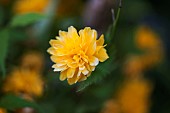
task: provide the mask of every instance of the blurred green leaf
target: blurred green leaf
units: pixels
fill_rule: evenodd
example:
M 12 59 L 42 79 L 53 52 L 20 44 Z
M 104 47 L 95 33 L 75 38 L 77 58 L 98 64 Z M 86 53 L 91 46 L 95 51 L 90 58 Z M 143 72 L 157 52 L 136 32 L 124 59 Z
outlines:
M 44 113 L 42 109 L 41 110 L 40 105 L 39 107 L 36 103 L 28 101 L 14 95 L 8 94 L 9 95 L 5 95 L 5 96 L 1 98 L 0 103 L 0 107 L 4 108 L 8 110 L 14 110 L 25 107 L 30 107 L 35 109 L 36 110 L 38 111 L 36 112 L 43 113 Z
M 0 6 L 0 27 L 2 25 L 4 17 L 4 14 L 2 8 Z
M 8 42 L 9 34 L 9 30 L 8 29 L 4 29 L 0 31 L 0 35 L 1 39 L 0 44 L 0 54 L 1 52 L 0 59 L 0 69 L 2 72 L 3 76 L 5 76 L 5 59 L 7 55 Z
M 25 31 L 20 29 L 15 29 L 10 31 L 13 37 L 13 38 L 10 39 L 15 42 L 20 41 L 26 40 L 28 37 Z
M 10 26 L 15 27 L 23 27 L 34 23 L 38 21 L 43 19 L 45 16 L 41 14 L 35 13 L 28 13 L 26 14 L 18 15 L 14 16 L 10 24 Z

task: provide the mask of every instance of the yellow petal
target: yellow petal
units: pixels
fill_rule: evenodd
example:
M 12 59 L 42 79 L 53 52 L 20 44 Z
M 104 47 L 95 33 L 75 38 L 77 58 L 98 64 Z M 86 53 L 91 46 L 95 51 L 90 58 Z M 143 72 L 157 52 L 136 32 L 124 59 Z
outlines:
M 104 35 L 101 35 L 99 39 L 96 41 L 98 47 L 99 46 L 103 46 L 104 42 Z
M 98 58 L 94 57 L 95 56 L 90 56 L 89 59 L 90 66 L 97 66 L 99 62 Z
M 63 31 L 60 30 L 59 32 L 59 36 L 63 39 L 67 38 L 67 34 L 69 34 L 67 32 Z M 57 38 L 58 40 L 58 37 L 56 37 Z M 61 39 L 59 39 L 59 40 L 60 40 Z
M 86 80 L 88 78 L 84 75 L 81 75 L 80 80 L 79 78 L 78 82 Z
M 82 73 L 85 75 L 87 75 L 89 72 L 85 67 L 83 71 L 82 69 Z
M 81 66 L 79 66 L 79 70 L 81 70 L 81 71 L 85 69 L 85 66 L 83 65 Z
M 110 57 L 108 55 L 106 52 L 106 49 L 104 48 L 102 48 L 98 51 L 99 52 L 94 55 L 99 59 L 100 62 L 103 62 Z
M 77 82 L 80 78 L 81 77 L 73 76 L 73 78 L 69 78 L 67 79 L 70 86 L 71 85 L 77 83 Z
M 60 80 L 63 81 L 67 78 L 67 70 L 63 71 L 60 73 Z
M 74 68 L 69 68 L 67 71 L 67 78 L 72 78 L 74 76 L 76 69 Z
M 62 48 L 63 46 L 59 40 L 50 40 L 50 42 L 49 42 L 51 46 L 53 46 L 55 48 Z
M 55 55 L 57 52 L 55 48 L 51 47 L 46 51 L 49 53 L 53 55 Z
M 72 37 L 76 39 L 79 37 L 76 29 L 72 26 L 71 25 L 68 29 L 68 33 L 70 38 L 72 38 Z
M 67 65 L 60 66 L 60 67 L 56 64 L 55 64 L 51 67 L 54 68 L 54 71 L 63 71 L 67 69 L 68 68 Z
M 64 56 L 52 56 L 50 57 L 52 61 L 56 63 L 61 62 L 67 62 L 64 60 L 68 58 Z
M 68 80 L 68 84 L 71 85 L 73 85 L 75 82 L 75 80 L 70 78 Z
M 94 41 L 89 44 L 91 45 L 88 45 L 86 53 L 89 57 L 90 56 L 94 54 L 96 50 L 96 41 Z

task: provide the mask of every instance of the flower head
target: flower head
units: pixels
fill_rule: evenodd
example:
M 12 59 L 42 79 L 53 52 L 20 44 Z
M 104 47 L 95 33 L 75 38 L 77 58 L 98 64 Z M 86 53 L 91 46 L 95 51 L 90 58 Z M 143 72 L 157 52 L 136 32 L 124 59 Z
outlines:
M 40 76 L 35 72 L 26 70 L 17 69 L 13 71 L 9 77 L 7 77 L 6 82 L 5 80 L 4 86 L 3 88 L 4 92 L 10 92 L 16 94 L 20 94 L 22 93 L 27 94 L 33 96 L 40 96 L 42 94 L 43 90 L 43 82 Z
M 134 79 L 126 81 L 124 85 L 120 90 L 118 93 L 117 97 L 117 101 L 119 104 L 122 111 L 122 113 L 147 113 L 147 110 L 148 112 L 150 106 L 150 102 L 149 100 L 152 89 L 152 86 L 150 82 L 144 79 Z
M 0 113 L 7 113 L 7 112 L 4 108 L 0 108 Z
M 42 54 L 38 52 L 32 52 L 34 51 L 30 52 L 29 52 L 23 55 L 21 59 L 21 67 L 25 69 L 26 69 L 39 73 L 41 73 L 43 68 L 44 62 L 44 58 Z
M 156 49 L 154 48 L 158 49 L 162 46 L 161 41 L 159 35 L 150 28 L 147 26 L 140 26 L 137 31 L 136 34 L 135 40 L 136 44 L 139 49 L 148 49 L 146 50 L 151 49 Z
M 17 0 L 15 4 L 14 5 L 14 12 L 18 14 L 28 13 L 33 12 L 39 13 L 43 13 L 45 9 L 49 3 L 50 0 Z
M 104 47 L 104 37 L 102 34 L 98 40 L 97 39 L 97 32 L 89 27 L 84 28 L 86 29 L 80 30 L 77 34 L 77 30 L 72 26 L 68 28 L 68 32 L 63 31 L 59 31 L 59 36 L 58 36 L 54 39 L 50 40 L 50 45 L 53 46 L 49 48 L 48 51 L 52 56 L 51 55 L 51 60 L 55 63 L 52 67 L 54 68 L 54 71 L 61 71 L 60 74 L 60 80 L 64 80 L 67 79 L 70 85 L 80 81 L 86 80 L 90 75 L 92 71 L 94 71 L 96 66 L 98 65 L 99 61 L 102 62 L 109 58 Z

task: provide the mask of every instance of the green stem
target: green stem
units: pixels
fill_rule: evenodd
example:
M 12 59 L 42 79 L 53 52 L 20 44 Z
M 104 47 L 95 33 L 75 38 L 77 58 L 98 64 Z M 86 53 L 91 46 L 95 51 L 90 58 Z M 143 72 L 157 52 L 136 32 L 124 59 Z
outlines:
M 113 23 L 111 37 L 112 37 L 112 41 L 115 39 L 113 38 L 115 34 L 116 30 L 116 27 L 119 19 L 121 7 L 121 0 L 120 3 L 117 13 L 116 18 Z

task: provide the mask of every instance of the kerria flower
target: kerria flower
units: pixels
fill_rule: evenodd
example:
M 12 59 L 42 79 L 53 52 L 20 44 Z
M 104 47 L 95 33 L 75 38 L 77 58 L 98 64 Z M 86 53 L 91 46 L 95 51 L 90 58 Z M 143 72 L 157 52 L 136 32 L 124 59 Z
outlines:
M 38 72 L 36 73 L 41 73 L 44 65 L 44 59 L 43 54 L 39 53 L 41 52 L 32 51 L 30 52 L 28 52 L 23 55 L 21 59 L 21 65 L 20 63 L 21 67 L 22 68 L 27 69 L 31 71 Z
M 159 49 L 163 46 L 162 45 L 159 35 L 153 30 L 147 26 L 140 26 L 137 30 L 135 38 L 135 40 L 136 45 L 139 49 L 146 50 L 144 49 L 148 50 L 153 49 L 157 50 L 155 49 L 161 50 Z
M 10 93 L 19 94 L 26 94 L 32 96 L 38 96 L 42 95 L 43 91 L 43 82 L 41 76 L 36 73 L 36 72 L 20 69 L 16 69 L 10 74 L 11 75 L 7 77 L 3 86 L 3 91 L 7 93 L 10 92 Z
M 54 39 L 50 40 L 50 45 L 53 47 L 51 47 L 47 50 L 52 56 L 51 55 L 51 59 L 55 64 L 51 67 L 54 68 L 54 71 L 60 71 L 60 80 L 62 81 L 66 79 L 67 79 L 70 85 L 87 79 L 91 74 L 91 72 L 95 70 L 95 68 L 99 63 L 99 61 L 102 62 L 109 58 L 104 47 L 105 47 L 104 42 L 104 35 L 101 35 L 99 39 L 97 41 L 97 32 L 89 27 L 87 27 L 81 30 L 77 34 L 77 30 L 72 26 L 68 28 L 68 32 L 63 31 L 59 31 L 59 36 L 58 36 Z
M 122 113 L 147 113 L 149 109 L 150 105 L 150 100 L 149 100 L 152 89 L 152 84 L 148 81 L 144 79 L 131 79 L 133 80 L 129 80 L 125 81 L 124 85 L 123 86 L 118 93 L 117 97 L 116 99 L 120 106 Z
M 7 113 L 7 112 L 4 108 L 0 108 L 0 113 Z
M 48 5 L 50 1 L 51 0 L 17 0 L 15 4 L 14 5 L 14 12 L 17 14 L 30 13 L 31 12 L 38 13 L 42 13 L 46 10 L 45 9 Z

